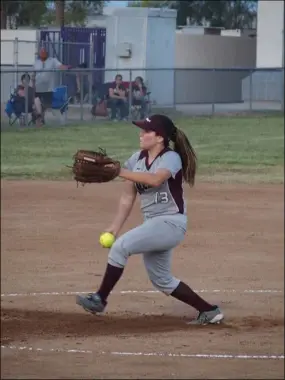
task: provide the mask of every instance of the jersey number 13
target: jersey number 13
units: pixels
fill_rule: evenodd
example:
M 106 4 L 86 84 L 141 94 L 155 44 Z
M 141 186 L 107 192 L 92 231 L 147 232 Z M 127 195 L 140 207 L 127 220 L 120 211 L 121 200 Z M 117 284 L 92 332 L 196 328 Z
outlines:
M 169 201 L 167 192 L 156 192 L 155 195 L 155 201 L 156 205 L 158 203 L 168 203 L 168 201 Z

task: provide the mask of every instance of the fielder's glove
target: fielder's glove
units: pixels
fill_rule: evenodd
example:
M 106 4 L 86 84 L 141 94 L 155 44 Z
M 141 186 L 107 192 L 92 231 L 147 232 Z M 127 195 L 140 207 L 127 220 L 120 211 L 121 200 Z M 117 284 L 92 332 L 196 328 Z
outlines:
M 97 183 L 108 182 L 113 180 L 119 175 L 121 166 L 119 161 L 116 161 L 107 156 L 106 152 L 102 149 L 100 147 L 98 152 L 83 150 L 78 150 L 76 154 L 73 156 L 74 160 L 73 166 L 71 167 L 74 175 L 74 179 L 84 185 L 86 183 Z

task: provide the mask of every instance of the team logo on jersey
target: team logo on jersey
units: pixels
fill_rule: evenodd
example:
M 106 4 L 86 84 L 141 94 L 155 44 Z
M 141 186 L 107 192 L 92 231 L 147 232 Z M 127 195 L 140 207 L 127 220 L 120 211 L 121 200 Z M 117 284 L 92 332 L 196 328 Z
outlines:
M 140 194 L 144 193 L 146 191 L 151 188 L 151 186 L 142 184 L 140 183 L 136 183 L 135 186 L 136 188 L 139 193 Z

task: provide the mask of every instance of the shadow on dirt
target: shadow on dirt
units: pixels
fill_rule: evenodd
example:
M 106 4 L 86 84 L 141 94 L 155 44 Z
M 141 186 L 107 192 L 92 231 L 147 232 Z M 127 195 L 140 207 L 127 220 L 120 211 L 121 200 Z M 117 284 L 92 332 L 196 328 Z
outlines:
M 84 312 L 68 313 L 60 311 L 27 310 L 1 307 L 1 339 L 18 340 L 34 337 L 42 337 L 49 338 L 62 336 L 69 337 L 80 337 L 103 336 L 111 335 L 114 336 L 123 334 L 128 335 L 138 334 L 143 335 L 176 331 L 182 331 L 192 329 L 202 328 L 209 331 L 225 329 L 235 330 L 235 327 L 225 323 L 215 326 L 192 326 L 185 323 L 190 318 L 166 315 L 119 314 L 107 315 L 90 315 Z

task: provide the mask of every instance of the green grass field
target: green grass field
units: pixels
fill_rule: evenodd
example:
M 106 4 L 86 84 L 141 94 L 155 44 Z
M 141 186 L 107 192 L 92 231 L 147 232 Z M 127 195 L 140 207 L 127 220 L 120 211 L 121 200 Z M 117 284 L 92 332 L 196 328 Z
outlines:
M 284 120 L 282 116 L 237 116 L 239 117 L 187 118 L 177 119 L 177 125 L 185 131 L 197 152 L 199 163 L 198 180 L 224 182 L 249 182 L 284 183 Z M 138 149 L 138 129 L 131 124 L 103 122 L 97 122 L 91 125 L 85 125 L 50 127 L 45 127 L 41 129 L 12 127 L 1 131 L 1 178 L 16 179 L 72 179 L 69 169 L 64 166 L 72 164 L 72 155 L 79 149 L 96 149 L 100 147 L 105 148 L 108 154 L 123 161 L 133 152 Z

